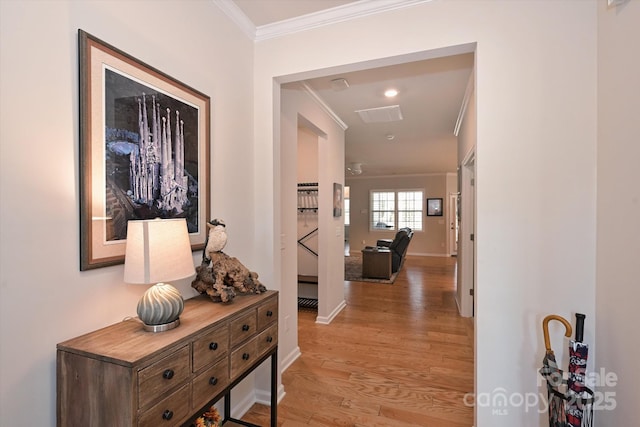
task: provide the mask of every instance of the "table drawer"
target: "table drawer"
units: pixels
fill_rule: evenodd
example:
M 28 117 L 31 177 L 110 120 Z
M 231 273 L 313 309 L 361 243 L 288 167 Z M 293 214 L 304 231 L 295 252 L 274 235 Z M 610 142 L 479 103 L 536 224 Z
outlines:
M 231 347 L 234 347 L 255 335 L 257 323 L 256 310 L 252 309 L 246 314 L 231 321 Z
M 270 300 L 264 303 L 258 307 L 258 330 L 260 331 L 273 322 L 277 322 L 278 316 L 278 298 L 271 298 Z
M 257 347 L 258 349 L 257 341 L 257 337 L 254 338 L 231 353 L 231 372 L 230 376 L 232 380 L 236 378 L 256 361 L 258 358 Z
M 160 396 L 165 394 L 175 387 L 187 381 L 190 376 L 190 361 L 189 346 L 184 346 L 175 352 L 164 358 L 141 370 L 138 374 L 138 381 L 139 393 L 138 400 L 139 408 L 143 408 L 150 404 Z
M 206 370 L 194 379 L 192 393 L 192 405 L 194 409 L 198 409 L 206 404 L 218 393 L 224 389 L 229 384 L 229 363 L 227 358 L 224 358 L 211 367 Z
M 227 354 L 229 346 L 229 327 L 227 323 L 222 324 L 224 325 L 217 326 L 193 343 L 193 372 L 196 372 L 219 359 Z
M 278 324 L 274 324 L 267 329 L 259 334 L 257 338 L 257 344 L 258 346 L 257 350 L 259 356 L 264 354 L 276 345 L 278 340 Z
M 185 385 L 140 415 L 138 427 L 169 427 L 178 426 L 190 415 L 189 394 L 189 383 Z M 119 408 L 113 408 L 114 411 Z

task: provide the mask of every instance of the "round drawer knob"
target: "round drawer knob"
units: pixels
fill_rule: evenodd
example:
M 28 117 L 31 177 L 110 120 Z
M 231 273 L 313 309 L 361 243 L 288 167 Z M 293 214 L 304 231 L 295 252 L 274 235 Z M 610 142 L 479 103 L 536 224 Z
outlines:
M 211 342 L 209 346 L 209 349 L 212 350 L 216 350 L 218 347 L 218 343 L 216 342 Z
M 250 329 L 249 325 L 245 324 L 242 326 L 242 330 L 244 331 L 248 331 Z
M 219 380 L 215 377 L 211 377 L 209 381 L 209 384 L 212 385 L 216 385 L 218 381 Z
M 269 344 L 270 343 L 273 341 L 273 337 L 269 336 L 268 336 L 266 340 Z
M 266 313 L 267 317 L 271 317 L 273 316 L 273 312 L 270 310 L 269 309 Z
M 174 372 L 172 369 L 168 369 L 163 372 L 163 378 L 168 379 L 169 379 L 173 378 L 174 374 Z
M 173 416 L 173 411 L 169 410 L 165 410 L 163 413 L 162 418 L 165 420 L 170 420 Z
M 248 360 L 250 356 L 248 353 L 243 353 L 242 358 L 244 360 Z

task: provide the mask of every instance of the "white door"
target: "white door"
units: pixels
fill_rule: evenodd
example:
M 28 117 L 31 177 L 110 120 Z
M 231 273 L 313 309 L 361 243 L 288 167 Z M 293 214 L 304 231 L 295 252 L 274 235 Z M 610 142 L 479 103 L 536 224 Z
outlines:
M 450 194 L 449 199 L 448 219 L 449 225 L 449 252 L 450 256 L 457 256 L 458 248 L 458 236 L 459 232 L 458 211 L 458 202 L 459 194 Z
M 466 317 L 474 316 L 475 271 L 475 222 L 476 218 L 475 205 L 475 153 L 472 151 L 463 162 L 461 169 L 461 186 L 460 227 L 458 280 L 457 297 L 461 316 Z

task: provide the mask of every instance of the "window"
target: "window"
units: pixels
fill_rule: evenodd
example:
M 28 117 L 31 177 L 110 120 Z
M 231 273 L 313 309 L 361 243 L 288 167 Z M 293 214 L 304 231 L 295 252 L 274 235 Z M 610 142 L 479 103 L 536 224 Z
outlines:
M 422 230 L 423 202 L 423 191 L 397 191 L 398 205 L 398 228 L 410 227 L 413 230 Z
M 371 229 L 391 229 L 395 228 L 395 192 L 391 191 L 372 191 L 371 196 Z
M 371 220 L 370 229 L 377 229 L 396 230 L 401 228 L 408 227 L 415 231 L 422 230 L 423 207 L 424 199 L 422 190 L 388 190 L 384 191 L 371 191 Z

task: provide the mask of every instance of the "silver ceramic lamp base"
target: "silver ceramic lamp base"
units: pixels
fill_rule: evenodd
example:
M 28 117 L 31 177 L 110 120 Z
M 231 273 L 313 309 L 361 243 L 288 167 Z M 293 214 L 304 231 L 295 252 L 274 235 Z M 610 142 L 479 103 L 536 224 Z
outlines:
M 145 331 L 156 332 L 160 332 L 176 328 L 180 324 L 179 317 L 183 310 L 184 306 L 184 301 L 178 290 L 170 284 L 162 283 L 158 283 L 147 290 L 139 302 L 137 308 L 138 317 L 142 321 Z
M 144 324 L 143 322 L 143 328 L 145 331 L 152 332 L 161 332 L 173 329 L 179 326 L 180 322 L 179 318 L 169 323 L 168 323 L 157 325 L 152 325 Z

